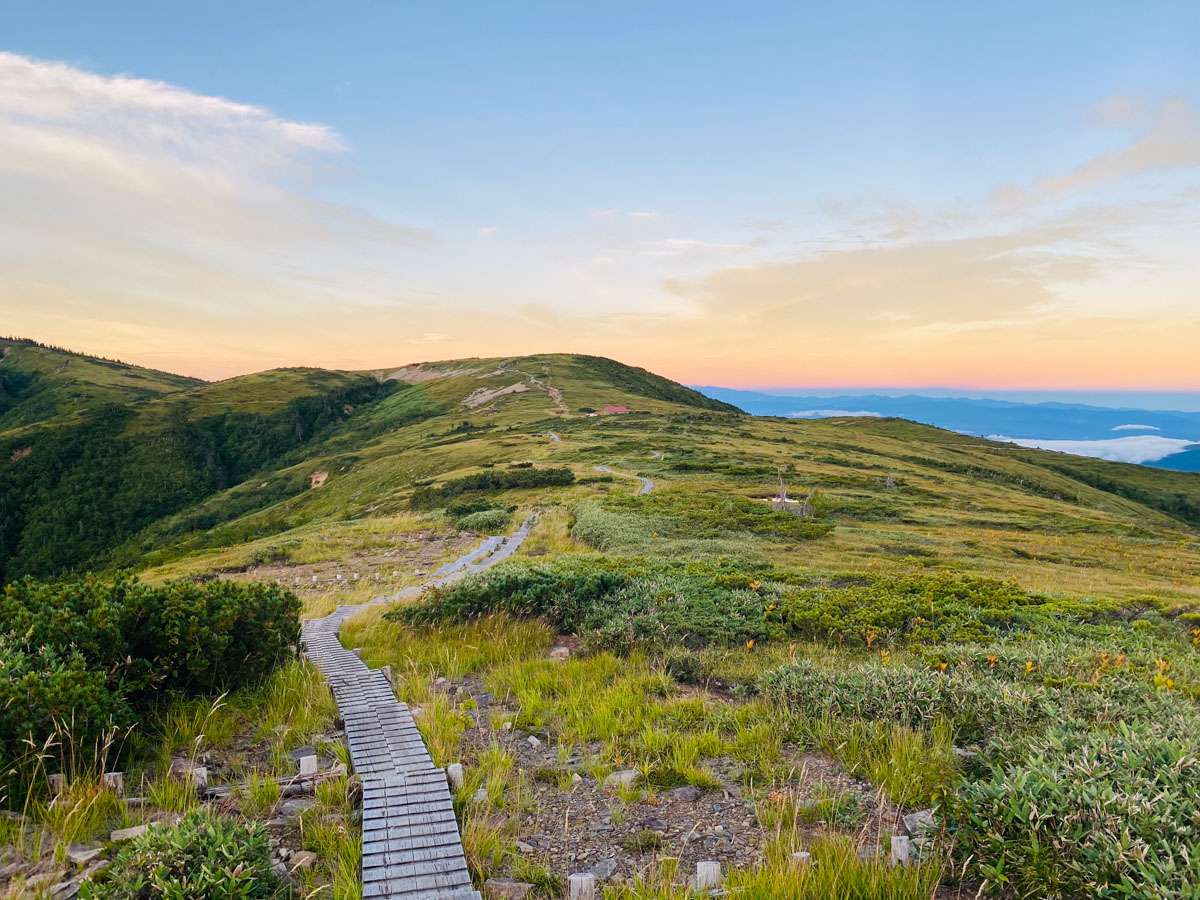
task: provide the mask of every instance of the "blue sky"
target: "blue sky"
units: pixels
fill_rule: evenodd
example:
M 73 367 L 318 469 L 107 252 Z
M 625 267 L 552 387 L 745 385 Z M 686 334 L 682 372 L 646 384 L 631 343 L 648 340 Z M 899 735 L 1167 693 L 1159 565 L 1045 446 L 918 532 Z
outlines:
M 295 362 L 364 368 L 422 358 L 564 349 L 603 353 L 693 382 L 764 386 L 952 385 L 973 388 L 1196 389 L 1186 350 L 1200 335 L 1193 254 L 1200 155 L 1200 3 L 496 4 L 43 4 L 9 8 L 0 42 L 10 59 L 8 117 L 28 128 L 28 143 L 0 156 L 0 202 L 56 216 L 0 216 L 0 233 L 16 243 L 0 260 L 0 295 L 32 336 L 212 376 Z M 61 101 L 86 81 L 91 115 Z M 41 148 L 69 133 L 72 149 L 57 162 Z M 144 164 L 154 186 L 121 179 Z

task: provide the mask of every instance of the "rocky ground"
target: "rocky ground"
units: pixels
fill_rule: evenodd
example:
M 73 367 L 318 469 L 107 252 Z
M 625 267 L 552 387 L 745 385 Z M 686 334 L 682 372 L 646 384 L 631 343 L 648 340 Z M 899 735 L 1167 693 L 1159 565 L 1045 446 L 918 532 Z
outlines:
M 468 759 L 497 741 L 516 757 L 516 765 L 531 783 L 532 803 L 520 814 L 518 851 L 546 864 L 555 876 L 591 871 L 601 880 L 630 881 L 640 872 L 668 860 L 677 861 L 680 880 L 702 860 L 717 860 L 726 868 L 747 868 L 758 863 L 773 830 L 760 823 L 754 801 L 807 803 L 831 796 L 838 797 L 843 818 L 836 824 L 856 835 L 863 855 L 874 853 L 891 833 L 903 833 L 902 812 L 869 784 L 848 776 L 824 755 L 795 753 L 789 760 L 793 775 L 785 785 L 756 791 L 737 782 L 743 765 L 732 758 L 707 759 L 706 764 L 720 779 L 721 790 L 702 790 L 694 786 L 658 787 L 644 785 L 632 770 L 615 772 L 599 781 L 584 764 L 600 750 L 599 746 L 576 747 L 562 760 L 558 745 L 517 729 L 491 726 L 501 712 L 516 714 L 516 710 L 491 696 L 478 681 L 470 679 L 447 687 L 458 696 L 473 698 L 479 707 L 471 713 L 476 725 L 463 735 L 463 757 Z M 801 837 L 828 827 L 819 821 L 800 824 Z M 619 790 L 622 779 L 633 783 L 635 790 Z

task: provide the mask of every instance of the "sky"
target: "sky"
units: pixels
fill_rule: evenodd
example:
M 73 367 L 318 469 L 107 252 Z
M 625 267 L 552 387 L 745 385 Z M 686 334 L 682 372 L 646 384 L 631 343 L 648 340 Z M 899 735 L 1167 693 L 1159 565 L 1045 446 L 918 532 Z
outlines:
M 369 369 L 424 360 L 558 351 L 603 354 L 688 383 L 750 388 L 941 388 L 972 391 L 1161 392 L 1200 391 L 1200 3 L 912 3 L 400 3 L 8 3 L 0 30 L 0 332 L 210 379 L 290 364 Z

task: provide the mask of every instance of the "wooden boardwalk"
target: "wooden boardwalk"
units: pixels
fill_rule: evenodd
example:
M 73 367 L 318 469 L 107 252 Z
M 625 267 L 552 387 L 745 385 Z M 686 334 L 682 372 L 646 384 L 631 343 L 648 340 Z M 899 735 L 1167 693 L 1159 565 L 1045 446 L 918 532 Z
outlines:
M 417 596 L 424 587 L 414 587 L 361 604 L 341 606 L 327 617 L 306 621 L 302 636 L 308 658 L 316 664 L 329 682 L 345 727 L 353 768 L 363 781 L 363 852 L 362 864 L 363 898 L 405 900 L 479 900 L 479 892 L 473 891 L 444 769 L 435 767 L 406 704 L 398 701 L 382 671 L 370 669 L 338 640 L 341 623 L 368 606 Z M 436 571 L 429 584 L 446 584 L 512 556 L 527 536 L 536 517 L 529 516 L 512 536 L 487 538 L 480 547 Z

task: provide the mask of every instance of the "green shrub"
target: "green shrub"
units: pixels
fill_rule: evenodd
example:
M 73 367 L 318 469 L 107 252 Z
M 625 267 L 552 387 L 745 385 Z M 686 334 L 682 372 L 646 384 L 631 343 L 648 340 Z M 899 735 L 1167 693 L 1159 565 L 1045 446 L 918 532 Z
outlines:
M 958 577 L 945 572 L 931 575 L 913 574 L 817 588 L 796 588 L 784 594 L 780 613 L 794 636 L 817 640 L 837 640 L 841 645 L 860 646 L 906 643 L 978 640 L 1000 630 L 1031 623 L 1044 599 L 1007 583 L 985 578 Z
M 109 869 L 91 881 L 81 884 L 79 897 L 84 900 L 256 900 L 288 896 L 288 886 L 271 870 L 269 837 L 261 824 L 229 820 L 201 809 L 186 814 L 176 827 L 154 829 L 137 838 L 118 855 Z
M 786 511 L 776 510 L 769 504 L 737 495 L 723 494 L 675 493 L 663 491 L 641 496 L 608 498 L 604 504 L 608 509 L 670 521 L 669 530 L 659 530 L 668 535 L 706 538 L 734 536 L 747 533 L 784 540 L 809 540 L 821 537 L 833 530 L 832 525 Z
M 129 577 L 110 582 L 92 577 L 43 585 L 30 579 L 6 587 L 0 597 L 0 765 L 21 767 L 30 747 L 40 748 L 65 728 L 69 731 L 74 752 L 86 754 L 103 732 L 132 723 L 166 692 L 208 695 L 230 686 L 249 686 L 261 682 L 279 663 L 294 654 L 299 635 L 299 602 L 295 595 L 273 584 L 218 581 L 205 583 L 177 582 L 151 587 Z
M 462 530 L 478 532 L 497 531 L 504 529 L 509 523 L 512 513 L 506 508 L 494 508 L 469 514 L 455 521 L 456 527 Z
M 1200 723 L 1193 716 L 1170 727 L 1151 722 L 1121 723 L 1113 731 L 1091 731 L 1085 727 L 1055 729 L 1026 746 L 1021 760 L 998 767 L 988 778 L 962 782 L 953 803 L 961 851 L 977 875 L 994 890 L 1016 891 L 1019 896 L 1052 898 L 1105 897 L 1156 900 L 1200 897 Z
M 550 468 L 544 469 L 528 468 L 530 469 L 491 470 L 452 480 L 440 487 L 428 486 L 417 487 L 409 501 L 413 509 L 432 509 L 447 505 L 447 501 L 468 493 L 571 485 L 575 479 L 574 473 L 568 468 Z
M 502 565 L 490 572 L 430 591 L 424 604 L 397 607 L 385 615 L 389 620 L 425 624 L 441 621 L 460 621 L 493 612 L 544 619 L 560 630 L 580 634 L 594 647 L 627 651 L 637 646 L 658 649 L 674 646 L 738 645 L 783 635 L 779 626 L 768 621 L 769 595 L 746 588 L 722 586 L 711 574 L 648 570 L 647 566 L 589 559 L 569 559 L 551 563 Z
M 0 636 L 0 745 L 4 750 L 0 757 L 1 763 L 31 759 L 43 750 L 46 741 L 63 729 L 70 729 L 72 740 L 82 747 L 94 746 L 109 729 L 125 727 L 133 721 L 133 714 L 123 696 L 110 689 L 105 671 L 89 667 L 79 652 L 44 646 L 28 651 L 15 647 L 10 638 Z M 59 747 L 46 750 L 53 756 Z
M 167 689 L 201 694 L 231 684 L 245 684 L 259 681 L 291 653 L 299 637 L 299 601 L 291 592 L 264 582 L 211 581 L 204 584 L 181 581 L 158 586 L 145 585 L 130 577 L 107 582 L 91 576 L 82 579 L 44 584 L 28 579 L 6 587 L 0 599 L 0 625 L 16 646 L 28 652 L 43 646 L 79 653 L 90 667 L 106 672 L 109 681 L 134 698 Z

